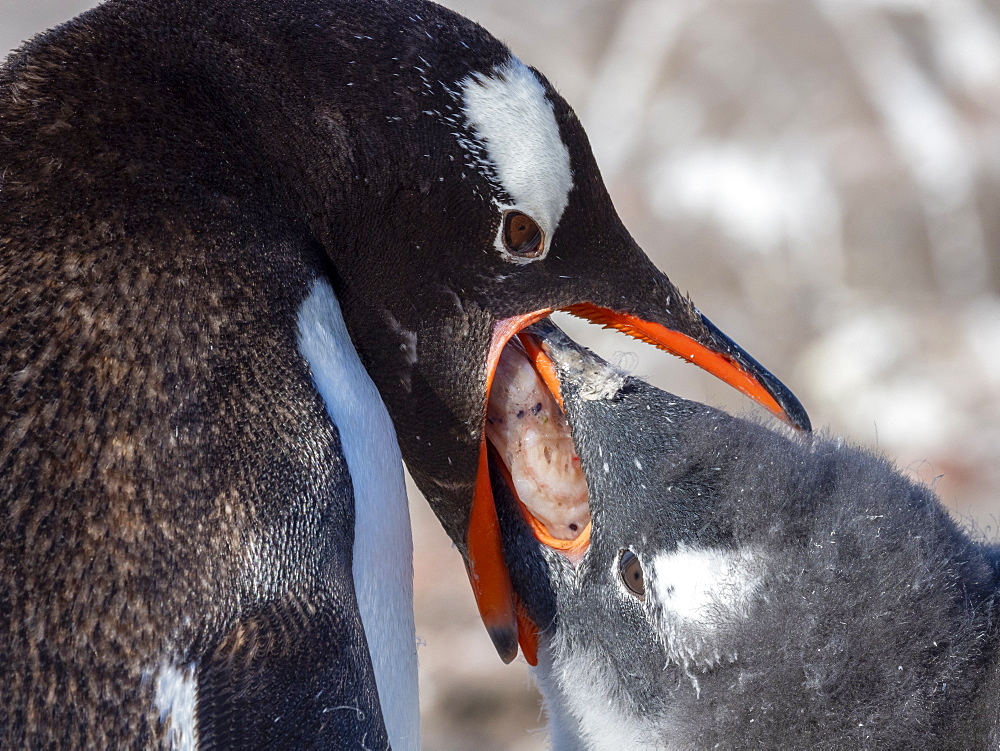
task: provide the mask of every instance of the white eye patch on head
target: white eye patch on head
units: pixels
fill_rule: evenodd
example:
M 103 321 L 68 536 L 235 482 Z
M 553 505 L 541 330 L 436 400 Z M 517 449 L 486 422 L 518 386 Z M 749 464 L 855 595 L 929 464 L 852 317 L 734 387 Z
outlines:
M 505 212 L 516 212 L 527 216 L 540 228 L 543 240 L 539 250 L 535 255 L 514 254 L 504 236 L 506 221 L 501 222 L 494 247 L 507 259 L 520 264 L 543 258 L 565 208 L 573 184 L 569 152 L 560 135 L 553 108 L 541 83 L 532 71 L 514 57 L 487 73 L 472 73 L 460 82 L 461 107 L 466 119 L 466 127 L 474 134 L 476 153 L 467 148 L 477 167 L 495 181 L 511 199 L 511 203 L 497 203 L 498 209 Z

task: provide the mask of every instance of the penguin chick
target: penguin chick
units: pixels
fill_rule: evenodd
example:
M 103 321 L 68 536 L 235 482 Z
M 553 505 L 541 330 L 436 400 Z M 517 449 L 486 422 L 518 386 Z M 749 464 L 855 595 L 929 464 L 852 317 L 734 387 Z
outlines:
M 829 436 L 784 434 L 667 393 L 622 373 L 576 345 L 548 322 L 531 328 L 558 371 L 562 399 L 589 490 L 592 525 L 588 547 L 578 565 L 531 534 L 515 496 L 503 493 L 501 518 L 515 589 L 540 630 L 539 664 L 534 674 L 543 694 L 555 748 L 987 748 L 1000 743 L 1000 680 L 996 657 L 997 548 L 973 540 L 954 523 L 930 488 L 907 479 L 888 460 Z

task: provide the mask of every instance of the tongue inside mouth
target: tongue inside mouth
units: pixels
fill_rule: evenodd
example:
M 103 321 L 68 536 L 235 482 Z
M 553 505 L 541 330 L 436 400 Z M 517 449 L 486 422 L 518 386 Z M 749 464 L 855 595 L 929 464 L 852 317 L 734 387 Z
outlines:
M 568 423 L 556 398 L 547 387 L 515 338 L 503 350 L 495 374 L 487 408 L 486 437 L 503 466 L 509 483 L 536 538 L 574 560 L 581 556 L 589 539 L 591 517 L 585 477 L 575 450 Z

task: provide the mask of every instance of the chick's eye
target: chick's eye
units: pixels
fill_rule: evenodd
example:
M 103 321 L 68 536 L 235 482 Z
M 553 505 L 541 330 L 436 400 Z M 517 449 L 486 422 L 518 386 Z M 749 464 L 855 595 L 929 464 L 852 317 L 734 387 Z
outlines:
M 513 255 L 525 258 L 537 258 L 542 252 L 544 247 L 542 230 L 534 220 L 526 214 L 516 211 L 509 211 L 504 215 L 503 234 L 503 240 L 506 250 Z
M 629 591 L 640 600 L 645 600 L 645 591 L 644 574 L 642 566 L 638 558 L 632 551 L 624 550 L 620 557 L 618 567 L 620 576 L 624 584 Z

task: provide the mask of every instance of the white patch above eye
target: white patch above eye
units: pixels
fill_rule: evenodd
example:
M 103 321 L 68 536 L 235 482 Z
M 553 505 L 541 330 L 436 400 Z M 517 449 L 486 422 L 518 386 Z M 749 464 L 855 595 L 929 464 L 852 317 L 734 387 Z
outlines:
M 762 551 L 745 549 L 695 548 L 680 545 L 675 551 L 658 553 L 649 564 L 645 581 L 649 611 L 672 659 L 687 667 L 709 668 L 725 659 L 735 659 L 735 647 L 726 636 L 728 626 L 748 617 L 752 601 L 760 586 L 766 559 Z
M 656 599 L 664 608 L 683 620 L 691 622 L 708 622 L 721 605 L 726 611 L 743 605 L 747 597 L 757 585 L 746 564 L 745 556 L 738 552 L 714 548 L 694 549 L 681 546 L 675 551 L 656 555 L 651 566 L 651 576 Z
M 512 200 L 511 204 L 496 203 L 500 210 L 515 209 L 533 218 L 544 231 L 545 250 L 538 258 L 520 258 L 507 253 L 502 240 L 502 222 L 495 240 L 495 248 L 511 262 L 525 263 L 544 258 L 566 206 L 573 183 L 569 152 L 561 137 L 552 106 L 541 83 L 532 71 L 513 56 L 509 61 L 487 74 L 475 73 L 460 81 L 461 106 L 466 118 L 466 125 L 474 133 L 478 153 L 473 157 L 489 161 L 485 166 Z

